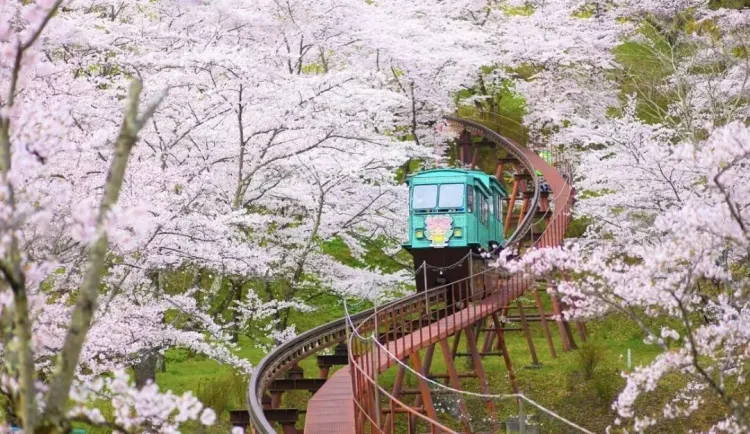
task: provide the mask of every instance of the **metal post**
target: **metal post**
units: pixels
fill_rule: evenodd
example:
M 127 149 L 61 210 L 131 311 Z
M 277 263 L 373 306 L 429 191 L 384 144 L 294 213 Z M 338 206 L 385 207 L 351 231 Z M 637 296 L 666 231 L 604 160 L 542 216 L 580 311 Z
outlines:
M 377 427 L 380 428 L 380 420 L 381 412 L 378 387 L 378 377 L 380 352 L 380 348 L 378 344 L 379 327 L 377 313 L 377 298 L 376 296 L 374 306 L 374 330 L 373 334 L 374 344 L 373 348 L 376 352 L 376 357 L 373 364 L 374 366 L 373 372 L 375 411 L 374 419 Z
M 524 401 L 523 399 L 519 399 L 519 411 L 518 415 L 519 425 L 519 430 L 520 434 L 526 434 L 526 419 L 524 405 Z
M 627 370 L 630 371 L 631 369 L 631 350 L 632 349 L 628 348 L 627 353 Z
M 474 294 L 474 289 L 473 266 L 473 255 L 471 251 L 471 249 L 468 254 L 469 256 L 469 282 L 469 289 L 470 295 L 467 299 L 467 306 L 465 307 L 469 307 L 468 306 L 469 301 L 473 300 Z
M 428 299 L 429 298 L 427 293 L 428 287 L 427 271 L 427 267 L 426 260 L 422 264 L 423 270 L 424 291 L 425 303 L 425 314 L 427 318 L 428 322 L 431 322 L 430 314 L 429 310 Z

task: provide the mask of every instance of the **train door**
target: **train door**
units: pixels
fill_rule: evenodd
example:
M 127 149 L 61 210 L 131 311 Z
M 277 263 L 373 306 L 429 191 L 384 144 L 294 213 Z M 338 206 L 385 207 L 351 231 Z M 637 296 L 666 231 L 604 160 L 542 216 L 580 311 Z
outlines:
M 496 217 L 497 207 L 497 192 L 494 190 L 492 190 L 492 194 L 489 205 L 490 209 L 489 222 L 488 221 L 489 229 L 489 240 L 498 240 L 498 226 Z
M 503 210 L 504 199 L 503 195 L 497 193 L 496 198 L 496 220 L 497 234 L 495 240 L 502 244 L 504 241 L 505 236 L 503 232 L 504 230 L 504 208 Z
M 466 189 L 467 187 L 467 235 L 466 233 L 468 243 L 472 243 L 476 238 L 478 228 L 477 208 L 475 201 L 477 197 L 477 193 L 473 183 L 468 183 Z
M 483 191 L 478 191 L 479 201 L 479 229 L 477 238 L 480 245 L 481 246 L 486 248 L 487 241 L 489 240 L 490 234 L 489 230 L 490 224 L 490 196 L 487 196 Z

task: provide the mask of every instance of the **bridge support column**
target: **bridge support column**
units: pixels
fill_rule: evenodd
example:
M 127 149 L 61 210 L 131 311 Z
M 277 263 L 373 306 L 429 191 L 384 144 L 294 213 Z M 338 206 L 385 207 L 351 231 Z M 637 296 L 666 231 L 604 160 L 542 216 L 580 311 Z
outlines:
M 462 332 L 460 329 L 455 335 L 454 337 L 453 344 L 451 350 L 451 359 L 455 361 L 456 356 L 458 352 L 458 350 L 460 343 Z
M 523 305 L 520 299 L 517 299 L 516 303 L 519 311 L 519 315 L 521 320 L 523 332 L 524 332 L 529 349 L 532 360 L 532 366 L 536 367 L 540 366 L 540 364 L 536 352 L 528 322 L 525 313 Z
M 556 359 L 557 355 L 547 319 L 547 315 L 546 313 L 537 287 L 535 286 L 533 290 L 533 293 L 538 312 L 539 312 L 540 320 L 544 334 L 548 344 L 552 357 Z
M 520 179 L 514 175 L 513 180 L 512 192 L 511 193 L 507 211 L 506 212 L 504 228 L 504 238 L 508 238 L 510 235 L 510 228 L 514 210 L 516 198 L 518 194 L 519 189 L 519 185 Z
M 410 356 L 410 360 L 415 371 L 426 377 L 430 375 L 431 364 L 434 356 L 435 344 L 432 344 L 427 347 L 423 364 L 420 362 L 418 353 L 412 353 L 417 355 L 417 359 L 420 363 L 420 367 L 414 366 L 414 359 Z M 409 420 L 409 424 L 410 434 L 415 434 L 417 420 L 416 416 L 410 414 L 408 418 Z M 421 393 L 415 397 L 413 408 L 417 408 L 423 405 L 424 400 Z M 427 407 L 432 405 L 432 402 L 430 398 L 429 404 L 425 402 L 424 407 L 425 411 L 428 411 Z M 420 380 L 420 386 L 423 381 L 424 380 Z
M 478 160 L 479 154 L 479 148 L 475 146 L 472 153 L 472 157 L 470 165 L 470 167 L 473 171 L 476 168 Z
M 403 386 L 403 382 L 405 377 L 406 369 L 403 365 L 399 366 L 399 370 L 392 389 L 392 395 L 395 399 L 399 399 L 400 397 Z M 389 413 L 387 414 L 382 428 L 384 433 L 389 434 L 393 433 L 394 431 L 395 416 L 393 407 Z M 402 361 L 406 363 L 408 361 L 404 360 Z
M 508 372 L 509 382 L 514 393 L 518 393 L 519 391 L 516 379 L 515 374 L 505 341 L 504 339 L 503 326 L 497 314 L 493 312 L 492 319 L 498 340 L 498 346 L 501 352 Z
M 569 334 L 566 328 L 566 323 L 563 318 L 561 304 L 557 295 L 553 290 L 548 290 L 552 303 L 553 311 L 556 317 L 556 320 L 561 338 L 562 341 L 563 351 L 567 352 L 571 350 L 571 342 L 569 338 Z
M 446 339 L 440 341 L 441 349 L 448 373 L 448 380 L 451 387 L 458 390 L 462 388 L 454 362 L 452 358 L 451 351 Z M 461 421 L 464 427 L 466 434 L 471 434 L 471 429 L 469 416 L 464 399 L 460 399 L 459 404 L 459 410 L 461 414 Z
M 509 316 L 509 308 L 506 306 L 500 310 L 500 316 L 506 318 L 506 321 Z M 503 331 L 504 334 L 505 328 L 505 323 L 500 321 L 500 325 L 499 329 Z M 495 349 L 500 350 L 501 350 L 501 346 L 503 342 L 502 343 L 499 339 Z M 495 335 L 498 336 L 497 331 L 498 327 L 496 325 L 496 328 Z M 497 313 L 493 316 L 497 317 Z M 498 317 L 498 322 L 500 318 L 501 317 Z M 494 323 L 494 318 L 493 321 Z
M 283 434 L 298 434 L 298 432 L 294 423 L 281 423 L 282 429 Z
M 486 326 L 485 322 L 489 319 L 487 317 L 482 319 L 482 328 L 479 330 L 486 330 L 484 342 L 482 348 L 482 352 L 485 353 L 491 352 L 493 343 L 496 336 L 494 330 Z
M 283 392 L 279 391 L 272 391 L 271 394 L 271 401 L 270 405 L 272 409 L 280 408 L 281 404 L 281 400 L 283 395 Z
M 552 213 L 550 209 L 549 198 L 550 192 L 540 192 L 540 201 L 539 210 L 545 212 L 544 219 L 545 225 L 549 225 L 551 219 Z
M 523 192 L 522 207 L 518 217 L 518 226 L 522 222 L 525 216 L 529 211 L 531 197 L 532 198 L 534 193 L 530 193 L 525 191 Z
M 433 403 L 429 386 L 427 382 L 422 378 L 418 378 L 420 393 L 419 397 L 423 403 L 425 412 L 430 419 L 437 420 L 437 415 Z M 429 369 L 423 366 L 418 352 L 412 352 L 409 356 L 412 366 L 416 371 L 425 376 Z M 411 424 L 415 429 L 416 420 Z M 434 349 L 434 344 L 430 346 Z
M 461 164 L 464 166 L 469 164 L 469 155 L 471 148 L 472 143 L 472 139 L 471 135 L 467 130 L 463 130 L 460 135 L 458 141 L 459 141 L 460 149 L 459 155 Z
M 304 371 L 299 365 L 295 363 L 287 372 L 287 378 L 292 379 L 300 379 L 304 378 Z
M 481 356 L 478 350 L 476 336 L 471 326 L 465 329 L 466 338 L 474 368 L 480 382 L 480 391 L 484 394 L 490 394 L 489 385 L 483 368 Z M 485 405 L 490 412 L 490 417 L 493 422 L 496 420 L 495 410 L 496 410 L 494 401 L 488 400 Z

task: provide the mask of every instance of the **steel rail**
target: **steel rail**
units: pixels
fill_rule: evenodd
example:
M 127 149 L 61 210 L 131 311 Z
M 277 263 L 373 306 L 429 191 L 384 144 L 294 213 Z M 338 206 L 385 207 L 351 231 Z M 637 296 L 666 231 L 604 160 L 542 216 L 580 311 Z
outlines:
M 467 131 L 474 132 L 505 148 L 510 153 L 519 160 L 524 167 L 531 175 L 534 187 L 534 194 L 529 205 L 529 209 L 536 210 L 540 196 L 539 178 L 533 165 L 520 149 L 519 145 L 507 138 L 479 123 L 474 121 L 454 116 L 443 116 L 448 122 L 456 123 L 464 127 Z M 516 244 L 521 237 L 526 235 L 534 221 L 535 217 L 533 212 L 529 212 L 520 223 L 512 235 L 506 240 L 505 244 L 508 245 Z
M 267 354 L 255 367 L 249 382 L 247 394 L 247 406 L 251 426 L 259 433 L 272 434 L 277 433 L 272 425 L 265 417 L 261 400 L 264 392 L 273 380 L 304 358 L 345 340 L 347 335 L 348 318 L 342 318 L 307 331 L 280 345 Z M 539 181 L 532 163 L 524 154 L 519 145 L 507 138 L 476 122 L 453 116 L 444 116 L 449 122 L 462 125 L 469 131 L 479 134 L 501 146 L 513 155 L 530 174 L 535 188 L 530 209 L 536 209 L 540 195 Z M 534 219 L 534 212 L 529 212 L 506 242 L 506 245 L 514 244 L 529 231 Z M 416 293 L 393 301 L 378 307 L 379 310 L 399 304 L 407 305 L 432 293 L 436 294 L 445 287 L 437 287 L 425 292 Z M 357 325 L 370 318 L 376 312 L 373 308 L 351 316 L 351 321 Z M 464 279 L 471 279 L 476 277 L 472 275 Z
M 379 326 L 378 318 L 374 315 L 351 325 L 355 329 L 349 339 L 349 365 L 353 376 L 355 416 L 358 422 L 357 431 L 383 434 L 394 430 L 394 418 L 386 419 L 391 424 L 382 426 L 373 411 L 372 401 L 367 403 L 368 399 L 382 404 L 381 399 L 386 398 L 385 407 L 402 409 L 412 417 L 426 421 L 431 431 L 458 434 L 456 430 L 448 429 L 437 420 L 430 419 L 399 399 L 377 382 L 377 375 L 400 361 L 405 354 L 399 351 L 410 352 L 424 348 L 442 337 L 439 327 L 433 334 L 432 328 L 426 327 L 426 340 L 421 329 L 418 333 L 410 327 L 408 337 L 417 334 L 417 346 L 402 335 L 391 338 L 386 334 L 384 343 L 374 343 L 368 347 L 371 338 L 361 339 L 362 334 Z M 551 185 L 554 192 L 554 210 L 549 217 L 549 221 L 541 237 L 532 242 L 532 248 L 559 246 L 562 242 L 570 220 L 570 209 L 575 192 L 554 166 L 561 162 L 549 163 L 530 149 L 523 149 L 527 160 L 531 159 L 534 168 L 540 170 Z M 478 304 L 471 302 L 472 297 L 469 293 L 463 300 L 469 307 L 453 315 L 454 332 L 462 329 L 455 326 L 456 321 L 463 323 L 462 328 L 471 327 L 463 322 L 463 311 L 477 319 L 485 317 L 522 295 L 534 279 L 522 272 L 503 278 L 503 283 L 487 295 L 500 298 L 500 302 L 486 309 L 482 309 L 483 301 Z M 378 316 L 389 317 L 398 316 L 390 312 L 388 306 L 378 310 Z M 427 312 L 440 312 L 439 300 L 434 305 L 435 309 L 422 309 Z M 401 311 L 407 310 L 404 302 L 395 307 Z M 428 291 L 432 293 L 445 287 L 439 287 Z M 425 297 L 425 304 L 429 302 L 434 297 Z M 387 330 L 389 326 L 397 327 L 397 323 L 385 325 Z M 414 420 L 409 419 L 409 426 L 413 427 Z M 400 324 L 402 331 L 406 324 Z M 443 333 L 450 334 L 445 328 Z M 377 406 L 374 411 L 378 415 Z

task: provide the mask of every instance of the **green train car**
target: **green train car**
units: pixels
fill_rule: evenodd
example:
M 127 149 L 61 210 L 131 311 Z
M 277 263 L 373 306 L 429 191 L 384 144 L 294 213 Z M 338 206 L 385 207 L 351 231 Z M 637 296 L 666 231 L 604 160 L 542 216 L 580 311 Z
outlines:
M 487 249 L 492 242 L 502 245 L 504 241 L 503 205 L 508 193 L 496 178 L 481 171 L 456 169 L 437 169 L 420 172 L 407 178 L 410 195 L 410 210 L 408 223 L 409 240 L 402 246 L 413 255 L 416 269 L 425 262 L 432 267 L 446 267 L 459 261 L 471 250 L 476 250 L 480 247 Z M 463 270 L 444 270 L 440 275 L 454 281 L 467 275 L 465 266 Z M 422 290 L 424 283 L 417 281 L 418 290 Z

